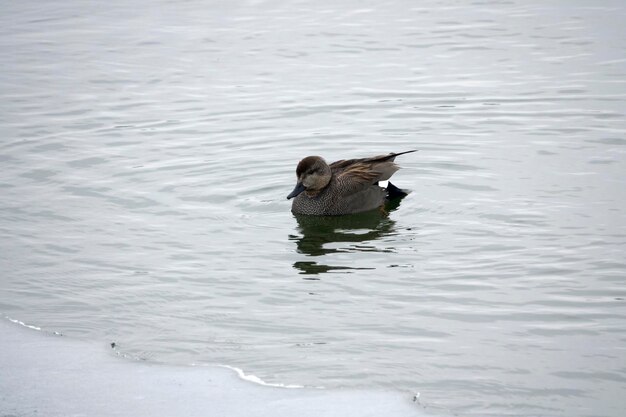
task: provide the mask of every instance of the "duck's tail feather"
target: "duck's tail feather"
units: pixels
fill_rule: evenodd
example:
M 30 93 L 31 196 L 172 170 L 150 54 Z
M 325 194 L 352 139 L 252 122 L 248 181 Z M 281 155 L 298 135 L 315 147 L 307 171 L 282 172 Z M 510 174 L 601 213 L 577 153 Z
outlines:
M 407 190 L 404 190 L 397 187 L 390 182 L 389 181 L 386 188 L 387 192 L 387 198 L 390 199 L 402 198 L 406 197 L 409 193 L 411 191 Z

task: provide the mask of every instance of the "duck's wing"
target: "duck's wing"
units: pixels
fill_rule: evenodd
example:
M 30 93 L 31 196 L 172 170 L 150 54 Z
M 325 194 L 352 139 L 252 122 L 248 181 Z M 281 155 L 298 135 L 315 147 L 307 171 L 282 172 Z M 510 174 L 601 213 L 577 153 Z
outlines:
M 415 150 L 398 153 L 393 153 L 367 158 L 335 161 L 330 166 L 333 174 L 341 185 L 341 189 L 346 191 L 348 194 L 360 191 L 365 188 L 378 182 L 388 180 L 400 167 L 394 163 L 395 157 L 406 153 L 415 152 Z
M 342 160 L 336 161 L 330 164 L 331 169 L 333 173 L 338 174 L 354 165 L 361 164 L 373 164 L 385 162 L 393 162 L 396 156 L 414 152 L 418 150 L 411 150 L 407 151 L 398 153 L 390 153 L 385 155 L 381 155 L 368 158 L 353 159 L 347 160 Z

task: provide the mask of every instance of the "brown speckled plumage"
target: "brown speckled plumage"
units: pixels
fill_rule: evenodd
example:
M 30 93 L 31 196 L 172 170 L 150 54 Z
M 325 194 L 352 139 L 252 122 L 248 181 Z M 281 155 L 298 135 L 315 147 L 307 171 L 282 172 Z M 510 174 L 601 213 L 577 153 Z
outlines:
M 379 186 L 377 182 L 387 180 L 400 168 L 393 162 L 396 156 L 415 151 L 404 152 L 359 159 L 342 160 L 334 162 L 329 165 L 319 156 L 309 156 L 300 161 L 296 170 L 298 184 L 288 198 L 294 198 L 291 211 L 297 214 L 318 215 L 338 215 L 362 212 L 374 209 L 383 205 L 387 196 L 387 190 Z

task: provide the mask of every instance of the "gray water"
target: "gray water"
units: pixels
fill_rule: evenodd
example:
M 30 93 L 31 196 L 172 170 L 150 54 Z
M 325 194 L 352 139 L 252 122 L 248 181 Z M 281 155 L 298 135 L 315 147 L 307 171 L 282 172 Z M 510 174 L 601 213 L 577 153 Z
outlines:
M 199 2 L 195 1 L 3 2 L 0 6 L 0 305 L 1 315 L 73 337 L 115 343 L 129 357 L 174 364 L 228 363 L 271 383 L 332 387 L 376 387 L 419 393 L 419 403 L 432 413 L 465 416 L 622 416 L 626 405 L 626 28 L 626 5 L 620 1 L 401 1 L 289 2 L 277 1 Z M 411 149 L 421 151 L 399 157 L 394 184 L 414 191 L 390 212 L 324 219 L 295 218 L 285 197 L 295 185 L 295 166 L 301 157 L 318 154 L 330 161 Z

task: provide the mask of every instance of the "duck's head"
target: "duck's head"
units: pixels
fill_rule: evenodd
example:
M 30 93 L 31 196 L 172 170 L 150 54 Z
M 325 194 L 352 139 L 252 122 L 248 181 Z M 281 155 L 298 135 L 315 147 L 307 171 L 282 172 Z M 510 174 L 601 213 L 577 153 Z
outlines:
M 293 191 L 287 196 L 287 200 L 295 197 L 304 191 L 309 195 L 312 196 L 327 186 L 331 179 L 332 173 L 330 168 L 323 158 L 316 156 L 310 156 L 301 160 L 298 165 L 296 170 L 297 180 L 297 184 Z

